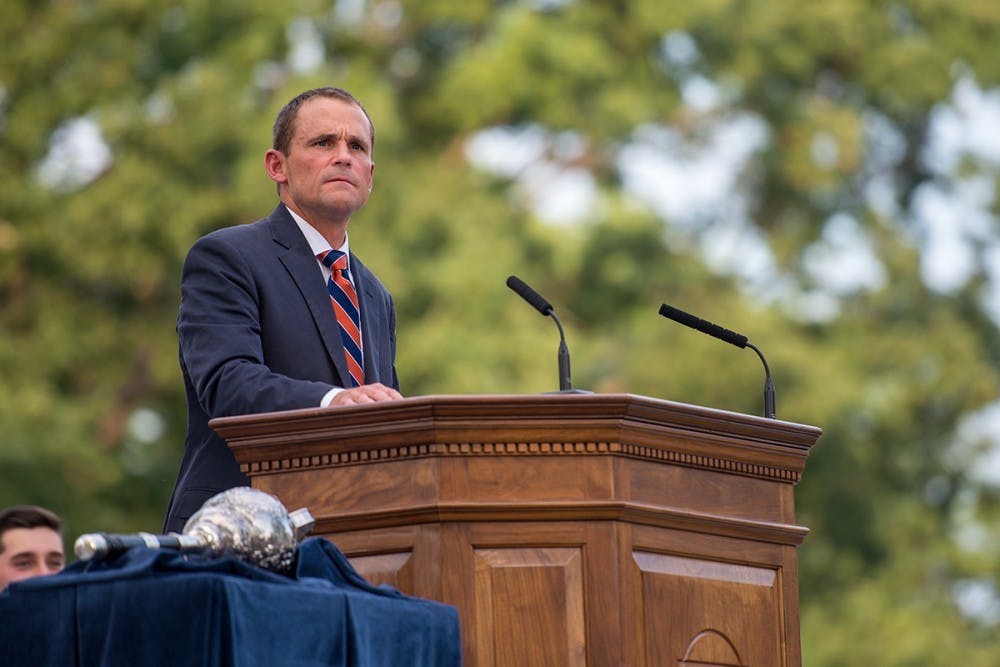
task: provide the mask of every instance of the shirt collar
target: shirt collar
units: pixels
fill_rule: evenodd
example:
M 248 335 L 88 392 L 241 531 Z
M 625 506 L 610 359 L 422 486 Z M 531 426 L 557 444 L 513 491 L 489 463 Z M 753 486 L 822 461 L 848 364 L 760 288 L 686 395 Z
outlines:
M 320 232 L 304 219 L 286 206 L 286 210 L 290 213 L 293 219 L 307 241 L 314 256 L 322 255 L 332 248 L 329 243 Z M 334 249 L 348 255 L 348 262 L 350 253 L 348 237 L 345 232 L 345 241 L 340 247 Z

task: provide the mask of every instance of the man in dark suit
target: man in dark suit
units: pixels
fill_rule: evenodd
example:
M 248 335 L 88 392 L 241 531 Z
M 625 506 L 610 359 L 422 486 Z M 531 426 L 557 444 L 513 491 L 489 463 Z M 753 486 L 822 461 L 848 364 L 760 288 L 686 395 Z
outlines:
M 351 215 L 365 204 L 372 188 L 375 129 L 363 105 L 341 88 L 322 88 L 304 92 L 283 107 L 274 125 L 273 147 L 265 153 L 265 169 L 276 185 L 281 202 L 269 216 L 254 223 L 218 230 L 198 240 L 189 252 L 183 269 L 178 320 L 179 356 L 186 389 L 189 421 L 185 451 L 165 522 L 164 531 L 180 532 L 189 517 L 209 498 L 228 488 L 249 484 L 224 441 L 207 426 L 211 418 L 290 409 L 401 399 L 395 368 L 395 311 L 390 293 L 348 248 L 347 229 Z M 360 314 L 360 343 L 349 313 Z M 333 257 L 348 257 L 342 275 Z M 352 290 L 355 294 L 344 310 L 339 304 Z

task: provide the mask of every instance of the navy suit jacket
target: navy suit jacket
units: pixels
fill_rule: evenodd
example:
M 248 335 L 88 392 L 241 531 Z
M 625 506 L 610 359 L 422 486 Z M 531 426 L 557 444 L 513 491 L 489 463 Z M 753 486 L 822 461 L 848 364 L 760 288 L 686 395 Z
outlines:
M 181 301 L 177 323 L 180 362 L 187 396 L 188 426 L 185 450 L 165 521 L 164 531 L 180 532 L 187 520 L 207 499 L 230 487 L 250 485 L 225 442 L 207 424 L 212 418 L 319 406 L 324 395 L 332 388 L 350 386 L 339 330 L 320 268 L 308 244 L 286 208 L 281 204 L 266 218 L 250 224 L 216 230 L 196 242 L 187 255 L 181 279 Z M 376 277 L 351 253 L 350 266 L 360 305 L 366 383 L 379 382 L 399 389 L 395 368 L 395 311 L 391 296 Z

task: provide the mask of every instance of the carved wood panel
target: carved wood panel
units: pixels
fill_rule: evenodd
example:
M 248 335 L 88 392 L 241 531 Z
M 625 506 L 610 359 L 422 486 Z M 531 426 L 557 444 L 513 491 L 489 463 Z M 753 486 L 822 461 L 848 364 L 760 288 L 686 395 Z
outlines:
M 583 558 L 579 548 L 490 548 L 475 550 L 475 579 L 476 621 L 473 629 L 478 650 L 480 666 L 541 665 L 548 667 L 584 667 L 587 663 L 584 615 Z
M 636 575 L 641 581 L 642 610 L 646 643 L 645 652 L 648 665 L 676 665 L 684 667 L 779 667 L 786 664 L 780 631 L 783 615 L 780 590 L 780 571 L 773 568 L 715 561 L 693 557 L 635 551 L 633 555 Z M 661 614 L 664 609 L 683 610 L 683 613 Z
M 392 553 L 364 556 L 357 556 L 350 559 L 351 565 L 370 583 L 377 586 L 384 584 L 391 586 L 401 591 L 410 593 L 414 590 L 413 577 L 412 552 Z

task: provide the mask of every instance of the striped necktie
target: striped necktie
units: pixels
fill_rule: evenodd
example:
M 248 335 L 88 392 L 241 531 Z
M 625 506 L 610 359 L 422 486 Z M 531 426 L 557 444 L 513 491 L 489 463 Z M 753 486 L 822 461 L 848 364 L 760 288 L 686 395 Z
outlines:
M 332 271 L 327 284 L 328 290 L 339 327 L 352 387 L 364 384 L 364 379 L 359 306 L 357 295 L 348 277 L 347 255 L 336 250 L 331 250 L 319 257 L 320 261 Z

